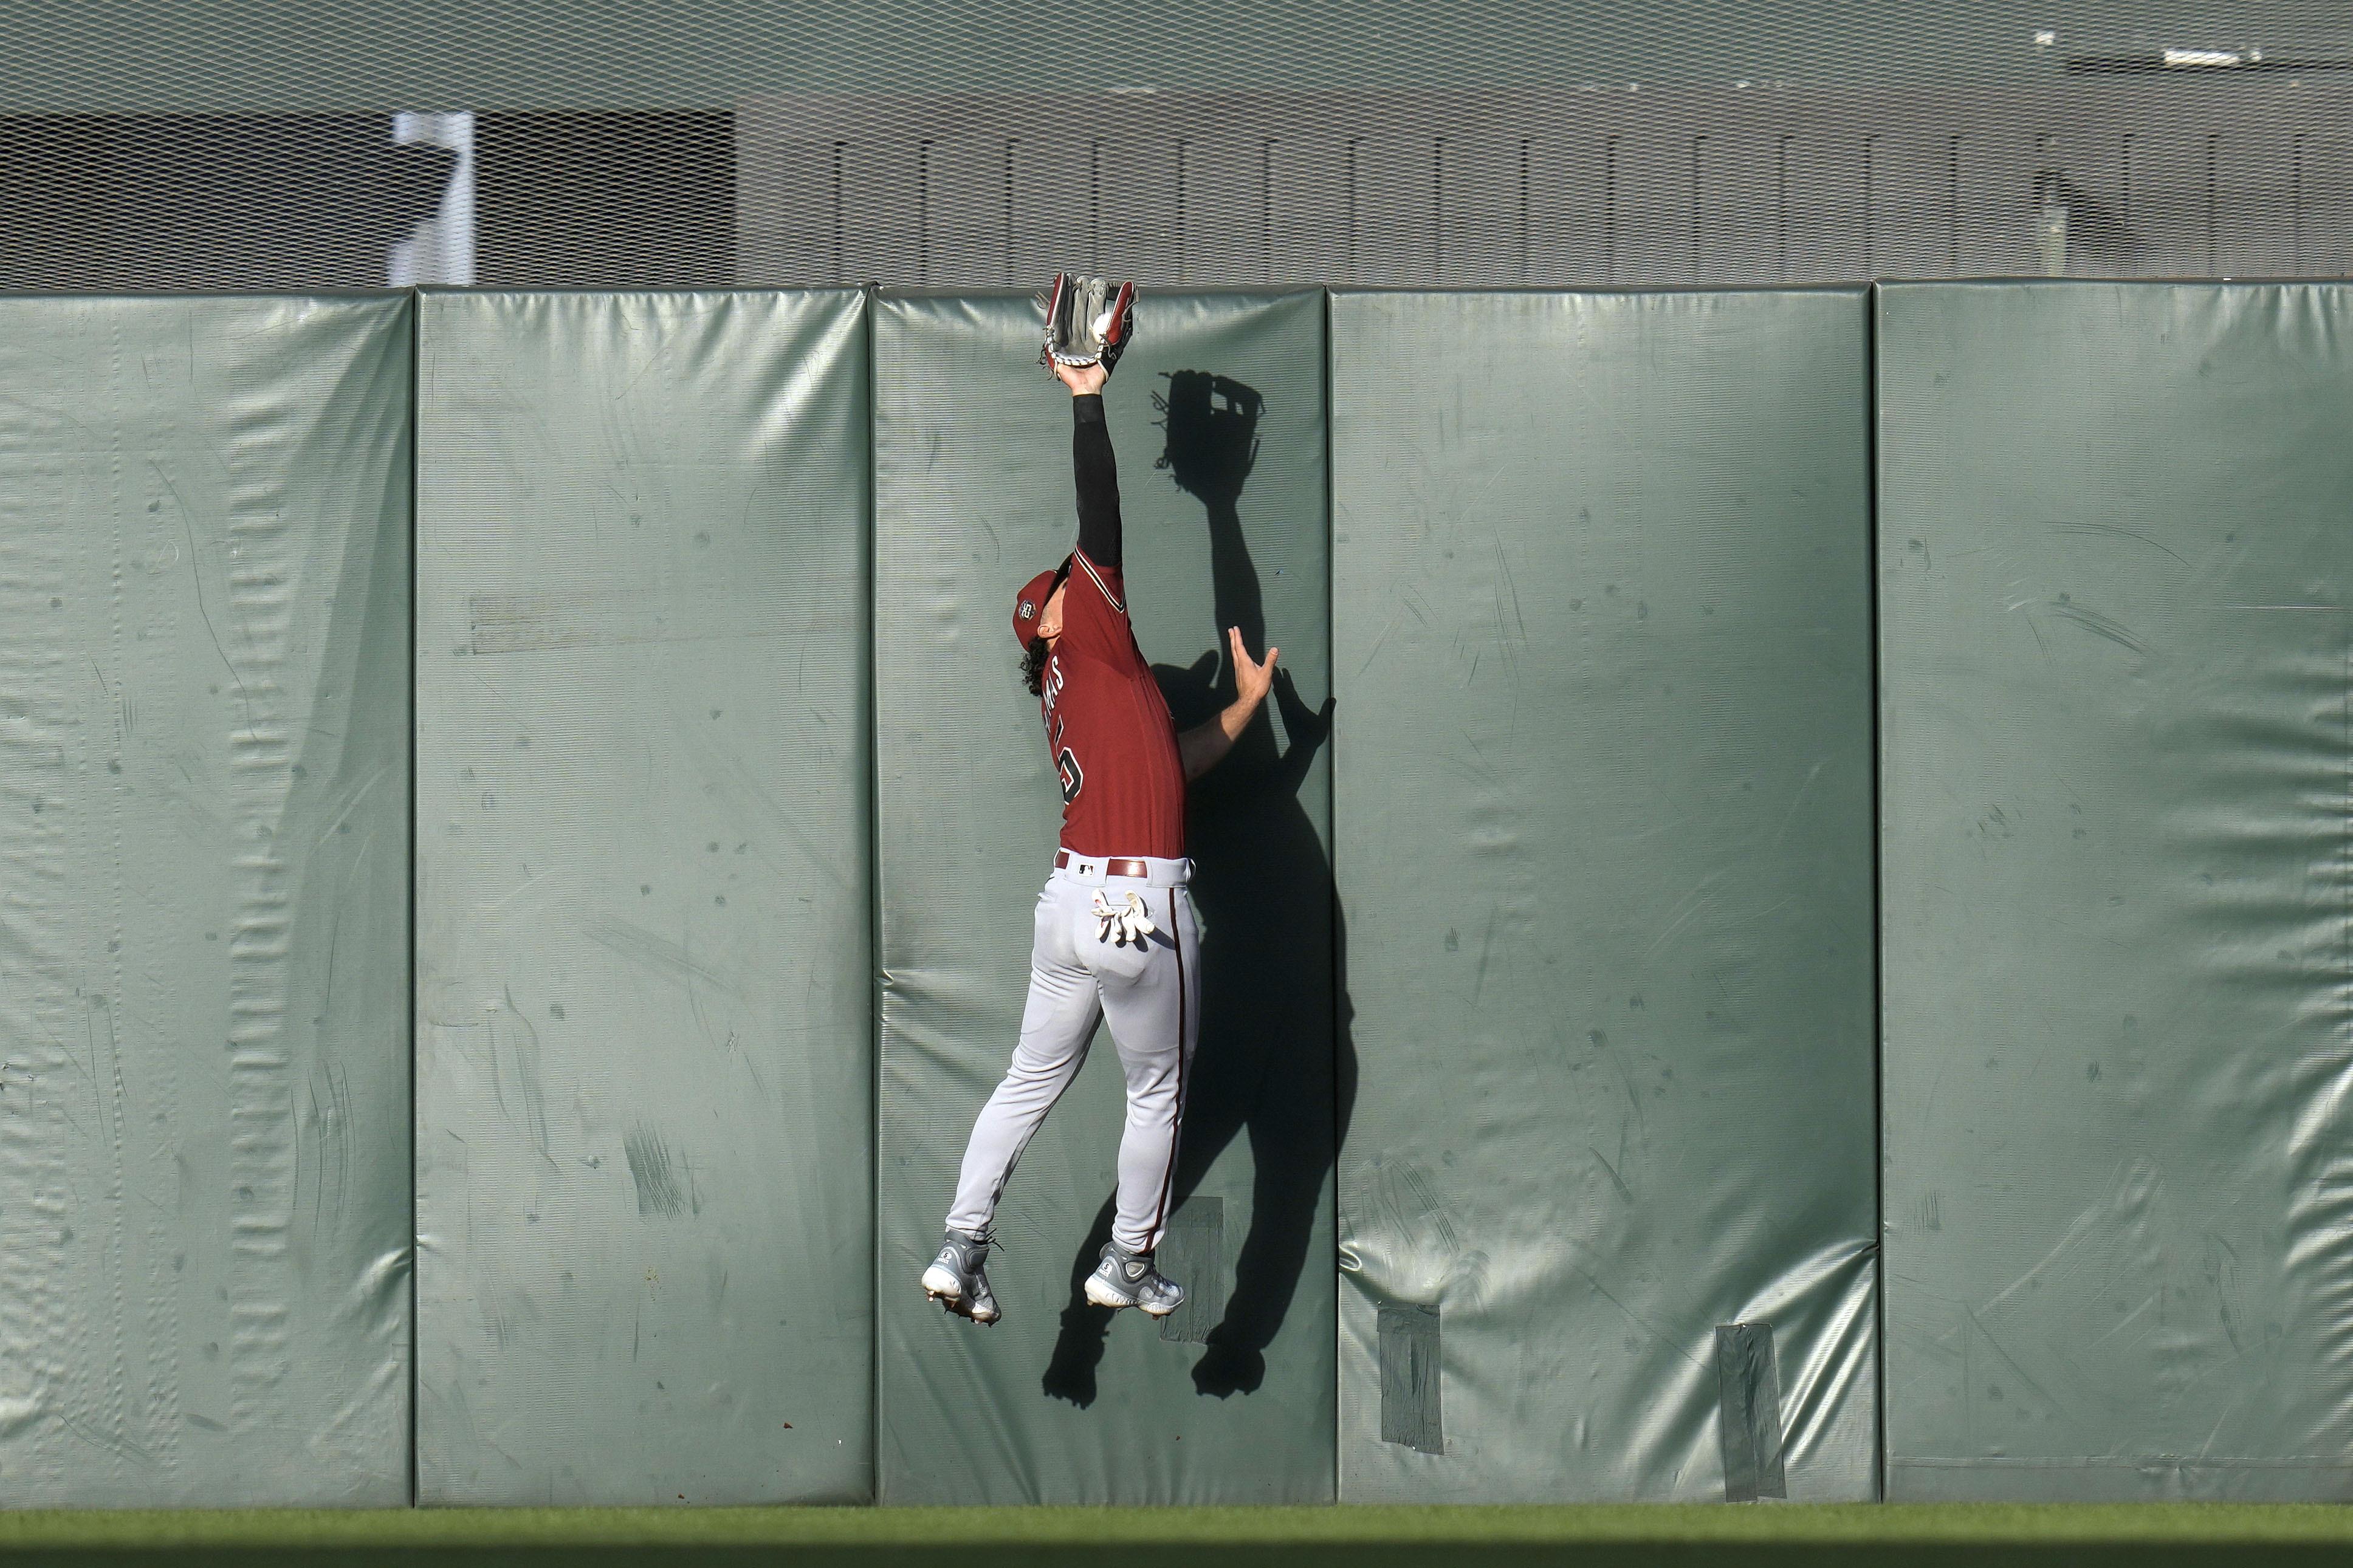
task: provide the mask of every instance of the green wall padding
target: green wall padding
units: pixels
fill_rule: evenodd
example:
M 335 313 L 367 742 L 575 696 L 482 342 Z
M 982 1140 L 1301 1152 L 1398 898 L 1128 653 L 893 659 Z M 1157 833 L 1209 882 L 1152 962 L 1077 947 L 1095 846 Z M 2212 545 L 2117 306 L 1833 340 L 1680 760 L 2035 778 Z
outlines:
M 431 1503 L 712 1503 L 870 1498 L 872 1410 L 867 324 L 859 295 L 424 295 L 418 494 L 417 1205 L 420 1235 L 417 1482 Z
M 406 1501 L 409 1352 L 407 920 L 410 305 L 386 298 L 17 299 L 0 301 L 0 1490 L 9 1506 L 398 1505 Z
M 2348 862 L 2353 477 L 2353 294 L 2341 287 L 2085 286 L 1889 288 L 1879 315 L 1889 1489 L 1895 1498 L 2348 1500 L 2353 1486 L 2353 1146 L 2344 1110 L 2353 1056 L 2345 1027 Z
M 1875 1451 L 1868 356 L 1865 296 L 1846 291 L 1705 295 L 1348 295 L 1333 300 L 1336 858 L 1359 1088 L 1341 1166 L 1340 1495 L 1349 1502 L 1725 1498 L 1729 1492 L 1820 1500 L 1871 1497 Z
M 1070 551 L 1076 536 L 1069 397 L 1036 363 L 1039 313 L 1028 299 L 884 298 L 876 308 L 876 412 L 878 836 L 882 989 L 879 1237 L 882 1497 L 889 1502 L 1303 1502 L 1332 1497 L 1334 1394 L 1331 1166 L 1335 1105 L 1324 697 L 1328 689 L 1323 298 L 1149 294 L 1107 400 L 1124 503 L 1128 592 L 1141 647 L 1163 668 L 1179 725 L 1207 715 L 1222 622 L 1277 645 L 1295 682 L 1194 795 L 1188 829 L 1203 933 L 1201 1026 L 1169 1244 L 1199 1288 L 1223 1274 L 1224 1310 L 1198 1296 L 1166 1328 L 1069 1305 L 1106 1231 L 1123 1088 L 1107 1037 L 1024 1156 L 1001 1207 L 991 1275 L 1005 1321 L 980 1330 L 924 1300 L 915 1279 L 935 1249 L 971 1121 L 1009 1060 L 1029 977 L 1033 908 L 1055 848 L 1061 801 L 1008 623 L 1016 588 Z

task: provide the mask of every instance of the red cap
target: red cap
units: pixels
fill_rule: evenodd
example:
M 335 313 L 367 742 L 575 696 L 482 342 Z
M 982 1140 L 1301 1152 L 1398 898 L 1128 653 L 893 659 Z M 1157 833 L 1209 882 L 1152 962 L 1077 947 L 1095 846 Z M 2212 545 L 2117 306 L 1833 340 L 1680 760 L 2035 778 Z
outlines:
M 1039 635 L 1038 625 L 1061 568 L 1058 567 L 1040 573 L 1022 587 L 1017 598 L 1012 624 L 1018 641 L 1026 652 L 1030 642 Z

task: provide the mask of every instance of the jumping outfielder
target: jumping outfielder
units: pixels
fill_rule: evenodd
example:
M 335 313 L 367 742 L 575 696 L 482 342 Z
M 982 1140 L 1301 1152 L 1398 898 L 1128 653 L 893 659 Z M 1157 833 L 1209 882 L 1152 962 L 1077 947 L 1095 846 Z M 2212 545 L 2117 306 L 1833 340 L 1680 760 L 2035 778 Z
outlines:
M 1235 627 L 1228 629 L 1238 695 L 1215 719 L 1180 735 L 1134 638 L 1127 613 L 1115 464 L 1101 392 L 1132 331 L 1132 287 L 1059 276 L 1048 302 L 1047 365 L 1072 394 L 1078 529 L 1077 552 L 1020 589 L 1012 618 L 1028 688 L 1037 696 L 1065 805 L 1060 850 L 1035 911 L 1031 983 L 1011 1067 L 978 1116 L 965 1152 L 943 1246 L 921 1283 L 948 1311 L 988 1324 L 1001 1316 L 984 1271 L 996 1207 L 1020 1154 L 1079 1069 L 1099 1021 L 1107 1021 L 1125 1075 L 1127 1111 L 1119 1155 L 1113 1233 L 1084 1289 L 1092 1303 L 1166 1316 L 1184 1302 L 1183 1288 L 1156 1271 L 1154 1258 L 1168 1217 L 1185 1092 L 1198 1026 L 1198 931 L 1185 854 L 1185 786 L 1224 758 L 1267 695 L 1278 650 L 1253 665 Z

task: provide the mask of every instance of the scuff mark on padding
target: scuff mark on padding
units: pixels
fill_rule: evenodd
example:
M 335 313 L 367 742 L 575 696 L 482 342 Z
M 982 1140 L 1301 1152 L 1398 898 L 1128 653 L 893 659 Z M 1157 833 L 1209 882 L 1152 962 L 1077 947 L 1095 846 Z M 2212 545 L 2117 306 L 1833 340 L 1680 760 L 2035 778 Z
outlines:
M 636 1188 L 639 1215 L 660 1215 L 675 1217 L 685 1212 L 692 1200 L 691 1170 L 682 1184 L 681 1173 L 683 1163 L 677 1159 L 658 1131 L 640 1122 L 625 1136 L 625 1154 Z
M 855 631 L 850 609 L 826 602 L 797 606 L 779 605 L 771 596 L 730 591 L 737 585 L 714 575 L 701 593 L 681 584 L 678 602 L 691 605 L 691 614 L 682 614 L 670 599 L 633 587 L 623 592 L 478 594 L 468 598 L 468 648 L 476 656 L 680 642 L 709 642 L 765 636 L 851 636 Z M 790 624 L 779 624 L 780 616 L 790 616 Z

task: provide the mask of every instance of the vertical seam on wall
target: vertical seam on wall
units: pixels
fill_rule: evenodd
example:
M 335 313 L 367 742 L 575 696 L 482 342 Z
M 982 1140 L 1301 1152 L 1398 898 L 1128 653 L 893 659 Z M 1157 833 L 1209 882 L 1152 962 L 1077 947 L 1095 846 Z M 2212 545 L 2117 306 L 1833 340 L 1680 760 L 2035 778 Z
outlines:
M 1340 710 L 1335 700 L 1327 744 L 1325 836 L 1331 875 L 1327 889 L 1327 1010 L 1330 1080 L 1336 1089 L 1339 1083 L 1339 1032 L 1342 1016 L 1345 931 L 1340 913 L 1337 801 Z M 1333 289 L 1319 289 L 1322 319 L 1322 382 L 1324 482 L 1326 695 L 1336 697 L 1336 533 L 1335 502 L 1335 440 Z M 1343 1462 L 1341 1405 L 1342 1363 L 1341 1296 L 1337 1250 L 1342 1132 L 1335 1093 L 1329 1109 L 1333 1181 L 1332 1195 L 1334 1312 L 1330 1327 L 1335 1373 L 1332 1437 L 1334 1460 L 1332 1503 L 1340 1502 Z
M 1887 1280 L 1884 1210 L 1885 1133 L 1883 1087 L 1885 1048 L 1883 817 L 1884 765 L 1881 741 L 1882 666 L 1879 547 L 1881 476 L 1879 449 L 1880 369 L 1878 330 L 1883 290 L 1877 282 L 1866 286 L 1864 331 L 1867 403 L 1865 427 L 1867 480 L 1865 559 L 1870 633 L 1868 692 L 1871 743 L 1872 986 L 1873 1225 L 1874 1407 L 1873 1471 L 1877 1501 L 1887 1501 Z
M 876 422 L 878 398 L 877 319 L 880 289 L 878 285 L 860 290 L 860 302 L 868 381 L 865 390 L 867 455 L 865 468 L 866 581 L 862 596 L 869 617 L 867 631 L 868 664 L 864 680 L 867 835 L 865 847 L 869 881 L 869 1197 L 871 1247 L 869 1353 L 870 1357 L 869 1486 L 871 1504 L 882 1503 L 880 1456 L 882 1413 L 881 1322 L 883 1279 L 882 1216 L 880 1197 L 883 994 L 881 961 L 879 781 L 881 741 L 879 727 L 879 525 Z
M 408 425 L 410 486 L 406 521 L 408 709 L 407 784 L 407 889 L 406 929 L 408 1098 L 408 1278 L 406 1458 L 408 1505 L 413 1509 L 421 1505 L 419 1464 L 420 1239 L 418 1235 L 417 1113 L 417 795 L 418 509 L 421 437 L 422 290 L 408 289 L 410 367 Z

